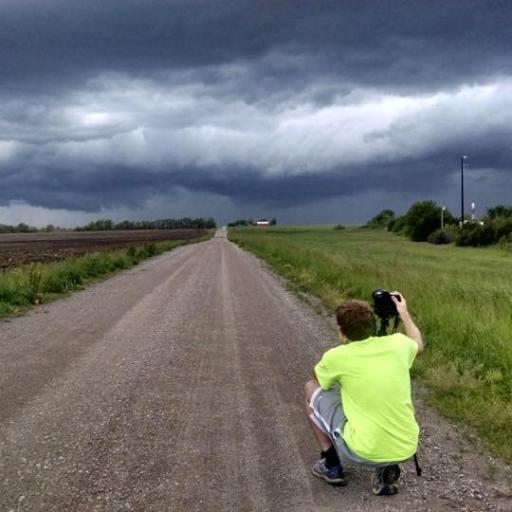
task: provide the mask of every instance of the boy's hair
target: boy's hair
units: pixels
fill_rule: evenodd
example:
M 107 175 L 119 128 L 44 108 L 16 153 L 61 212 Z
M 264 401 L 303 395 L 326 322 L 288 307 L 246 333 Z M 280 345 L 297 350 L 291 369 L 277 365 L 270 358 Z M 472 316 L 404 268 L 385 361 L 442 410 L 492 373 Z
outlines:
M 341 304 L 336 310 L 336 317 L 338 325 L 345 336 L 351 341 L 358 341 L 363 340 L 369 337 L 373 334 L 375 327 L 375 321 L 373 311 L 370 305 L 365 301 L 354 299 L 350 299 Z

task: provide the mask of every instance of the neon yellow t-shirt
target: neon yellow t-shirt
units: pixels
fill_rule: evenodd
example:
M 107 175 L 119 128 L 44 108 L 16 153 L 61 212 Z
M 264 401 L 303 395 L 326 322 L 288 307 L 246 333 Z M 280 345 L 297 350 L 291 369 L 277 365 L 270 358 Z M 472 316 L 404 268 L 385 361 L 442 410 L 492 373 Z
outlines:
M 328 390 L 336 383 L 340 385 L 343 408 L 347 419 L 343 433 L 343 437 L 347 445 L 357 455 L 373 462 L 387 462 L 404 460 L 413 456 L 417 449 L 419 429 L 415 419 L 412 402 L 409 370 L 413 363 L 417 352 L 417 344 L 405 335 L 398 333 L 383 337 L 371 337 L 367 339 L 342 345 L 327 351 L 314 369 L 321 388 Z

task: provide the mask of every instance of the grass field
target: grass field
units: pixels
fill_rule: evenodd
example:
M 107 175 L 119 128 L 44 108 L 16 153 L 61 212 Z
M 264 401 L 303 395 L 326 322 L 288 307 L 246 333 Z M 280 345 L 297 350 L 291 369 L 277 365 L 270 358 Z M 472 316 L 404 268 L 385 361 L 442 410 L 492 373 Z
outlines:
M 328 307 L 334 309 L 343 299 L 352 297 L 370 300 L 372 291 L 378 287 L 401 291 L 407 299 L 409 308 L 424 335 L 427 350 L 418 359 L 414 371 L 428 386 L 431 401 L 448 417 L 473 427 L 495 452 L 512 462 L 512 255 L 499 249 L 463 248 L 416 243 L 387 232 L 352 228 L 336 231 L 331 227 L 299 228 L 274 227 L 264 231 L 251 228 L 229 230 L 229 238 L 269 262 L 276 271 L 287 278 L 297 287 L 320 297 Z

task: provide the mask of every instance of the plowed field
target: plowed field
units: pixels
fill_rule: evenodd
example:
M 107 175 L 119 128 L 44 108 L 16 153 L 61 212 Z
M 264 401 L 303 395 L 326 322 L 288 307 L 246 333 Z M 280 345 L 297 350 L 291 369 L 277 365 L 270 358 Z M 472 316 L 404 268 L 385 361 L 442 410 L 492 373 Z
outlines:
M 94 251 L 131 246 L 141 245 L 146 243 L 170 240 L 186 240 L 198 238 L 206 234 L 206 230 L 136 230 L 132 231 L 75 232 L 0 234 L 0 269 L 11 267 L 33 262 L 43 262 L 60 260 L 69 256 Z

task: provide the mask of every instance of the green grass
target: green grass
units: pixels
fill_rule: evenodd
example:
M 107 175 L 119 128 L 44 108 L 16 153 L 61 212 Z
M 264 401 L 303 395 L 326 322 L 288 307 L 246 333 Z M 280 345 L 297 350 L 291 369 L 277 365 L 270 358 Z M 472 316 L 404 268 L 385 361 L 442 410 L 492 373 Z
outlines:
M 69 258 L 63 261 L 43 264 L 39 263 L 21 266 L 0 273 L 0 317 L 22 313 L 28 309 L 34 304 L 51 301 L 73 291 L 82 289 L 89 283 L 108 276 L 118 271 L 129 268 L 152 256 L 171 250 L 179 246 L 211 238 L 216 230 L 209 230 L 207 235 L 203 238 L 188 240 L 172 240 L 145 244 L 122 249 L 88 253 L 82 256 Z
M 512 285 L 512 254 L 496 248 L 464 248 L 416 243 L 387 232 L 352 228 L 336 231 L 331 227 L 314 228 L 306 227 L 291 228 L 278 227 L 265 230 L 247 229 L 233 229 L 229 231 L 229 238 L 269 262 L 275 270 L 290 280 L 296 288 L 316 294 L 332 310 L 345 298 L 354 297 L 370 300 L 372 291 L 378 287 L 401 291 L 407 299 L 409 308 L 424 335 L 427 349 L 416 362 L 414 373 L 428 385 L 431 401 L 448 417 L 475 429 L 494 451 L 508 461 L 512 461 Z

